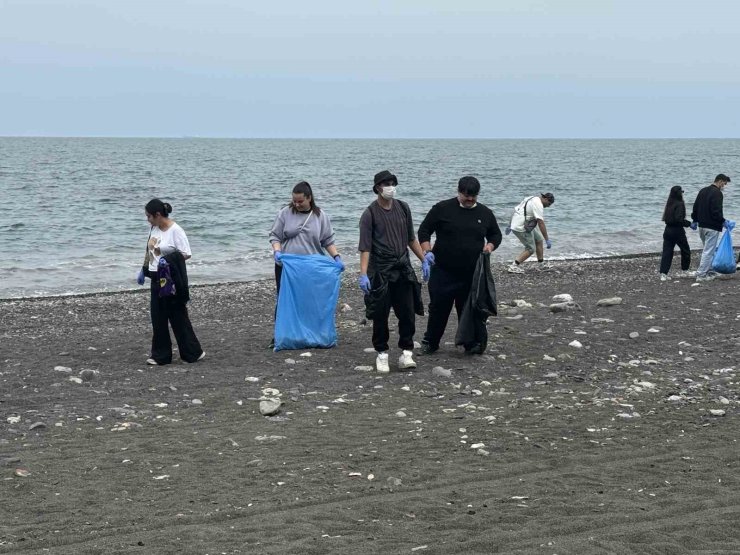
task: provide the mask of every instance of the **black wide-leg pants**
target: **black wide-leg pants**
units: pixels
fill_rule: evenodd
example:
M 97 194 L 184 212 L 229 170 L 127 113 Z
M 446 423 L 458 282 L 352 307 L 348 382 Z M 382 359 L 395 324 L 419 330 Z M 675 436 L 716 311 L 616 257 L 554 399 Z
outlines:
M 470 292 L 473 275 L 454 275 L 434 265 L 431 271 L 428 287 L 430 297 L 429 312 L 426 331 L 424 337 L 424 341 L 434 348 L 438 347 L 446 328 L 453 304 L 459 320 Z
M 186 304 L 173 297 L 159 298 L 159 283 L 155 276 L 151 281 L 151 298 L 150 303 L 151 319 L 153 330 L 151 356 L 158 364 L 168 364 L 172 362 L 172 343 L 169 332 L 169 326 L 171 326 L 177 343 L 181 359 L 188 363 L 196 362 L 203 352 L 190 321 Z

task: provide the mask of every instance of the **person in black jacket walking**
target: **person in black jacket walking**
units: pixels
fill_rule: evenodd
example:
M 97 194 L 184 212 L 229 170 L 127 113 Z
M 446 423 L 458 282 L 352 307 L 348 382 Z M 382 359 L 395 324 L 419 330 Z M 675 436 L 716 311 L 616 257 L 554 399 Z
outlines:
M 669 280 L 668 273 L 671 267 L 675 246 L 678 245 L 681 255 L 681 267 L 684 274 L 689 270 L 691 259 L 690 249 L 684 228 L 689 227 L 691 222 L 686 219 L 686 210 L 683 195 L 684 191 L 679 185 L 671 188 L 662 218 L 665 223 L 665 229 L 663 235 L 663 248 L 660 266 L 660 277 L 661 281 Z
M 695 230 L 698 226 L 703 246 L 700 264 L 696 274 L 696 281 L 706 281 L 714 279 L 717 274 L 710 271 L 712 262 L 716 249 L 719 236 L 725 224 L 725 219 L 723 213 L 723 189 L 732 180 L 726 174 L 718 174 L 712 185 L 702 188 L 698 194 L 693 206 L 691 228 Z
M 465 176 L 458 181 L 458 196 L 438 203 L 432 207 L 419 228 L 418 237 L 425 254 L 425 260 L 431 267 L 429 286 L 430 301 L 428 322 L 422 345 L 422 353 L 429 354 L 436 352 L 444 332 L 454 303 L 459 320 L 469 294 L 476 266 L 482 252 L 492 253 L 500 244 L 503 237 L 496 219 L 491 209 L 477 202 L 481 184 L 475 177 Z M 465 346 L 467 354 L 482 354 L 487 342 L 484 338 L 480 343 Z M 432 234 L 437 235 L 433 249 L 430 242 Z

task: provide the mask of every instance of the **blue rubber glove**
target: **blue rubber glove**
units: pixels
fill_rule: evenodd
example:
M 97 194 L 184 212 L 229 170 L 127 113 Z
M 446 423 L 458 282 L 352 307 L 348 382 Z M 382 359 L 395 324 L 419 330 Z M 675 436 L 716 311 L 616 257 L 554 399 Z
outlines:
M 139 285 L 144 285 L 145 281 L 145 277 L 143 268 L 141 269 L 140 269 L 138 274 L 136 280 Z
M 545 241 L 547 250 L 548 249 L 551 249 L 552 245 L 552 241 L 550 239 L 546 239 Z
M 507 235 L 511 234 L 512 230 L 508 225 L 505 229 L 505 235 Z
M 335 265 L 343 272 L 345 270 L 345 266 L 342 260 L 340 255 L 333 256 Z
M 723 228 L 728 230 L 731 231 L 735 227 L 735 223 L 734 221 L 725 219 L 723 222 Z
M 428 262 L 429 265 L 432 266 L 436 263 L 435 256 L 433 252 L 432 251 L 428 251 L 424 256 L 424 261 Z
M 281 266 L 282 266 L 281 257 L 282 259 L 282 252 L 279 250 L 275 250 L 274 253 L 274 260 L 276 265 Z
M 422 263 L 422 277 L 424 282 L 428 282 L 430 275 L 431 266 L 429 262 L 425 259 Z
M 368 295 L 371 291 L 371 284 L 369 279 L 366 274 L 362 274 L 359 278 L 359 286 L 365 295 Z
M 693 231 L 696 231 L 698 227 L 698 222 L 694 221 L 690 224 L 689 228 L 690 227 Z

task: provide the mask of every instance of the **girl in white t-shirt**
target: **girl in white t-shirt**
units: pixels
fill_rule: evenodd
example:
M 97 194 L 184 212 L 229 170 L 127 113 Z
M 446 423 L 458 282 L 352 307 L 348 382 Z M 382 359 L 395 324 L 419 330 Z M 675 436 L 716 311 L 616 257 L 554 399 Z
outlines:
M 151 299 L 150 303 L 153 332 L 151 354 L 146 362 L 151 365 L 160 365 L 172 363 L 172 345 L 168 324 L 171 325 L 178 347 L 180 358 L 186 362 L 195 362 L 206 357 L 192 327 L 185 302 L 177 296 L 160 297 L 160 281 L 157 274 L 160 258 L 165 258 L 177 252 L 186 260 L 192 257 L 189 242 L 183 229 L 169 217 L 173 206 L 158 199 L 152 199 L 145 207 L 146 217 L 152 228 L 148 244 L 147 265 L 145 274 L 151 279 Z

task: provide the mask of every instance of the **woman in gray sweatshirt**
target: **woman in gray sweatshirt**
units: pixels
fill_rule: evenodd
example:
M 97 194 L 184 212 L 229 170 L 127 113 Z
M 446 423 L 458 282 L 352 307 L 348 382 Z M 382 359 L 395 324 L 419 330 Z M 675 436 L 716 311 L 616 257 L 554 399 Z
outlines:
M 282 270 L 281 258 L 283 253 L 300 255 L 323 254 L 325 250 L 334 260 L 336 265 L 344 271 L 344 264 L 335 245 L 335 235 L 328 215 L 316 205 L 311 187 L 308 182 L 302 181 L 295 185 L 292 192 L 292 201 L 278 212 L 270 232 L 269 239 L 272 246 L 275 263 L 275 275 L 277 292 L 279 293 Z M 271 342 L 270 349 L 274 346 Z

